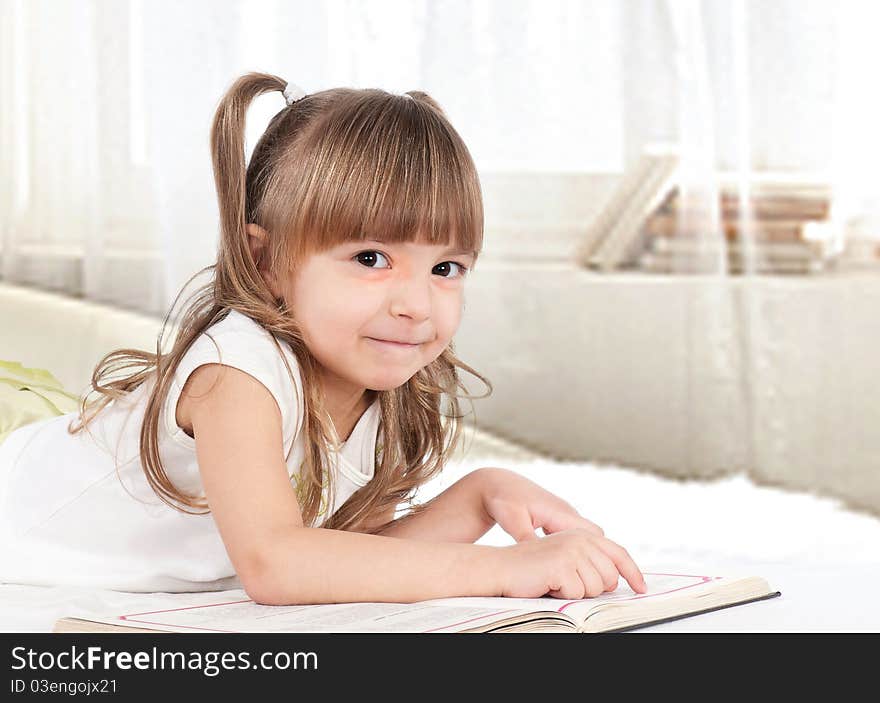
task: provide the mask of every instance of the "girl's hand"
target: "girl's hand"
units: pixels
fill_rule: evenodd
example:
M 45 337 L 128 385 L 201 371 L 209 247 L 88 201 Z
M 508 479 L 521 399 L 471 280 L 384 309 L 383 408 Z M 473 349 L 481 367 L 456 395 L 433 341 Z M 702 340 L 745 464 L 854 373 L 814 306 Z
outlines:
M 618 575 L 623 575 L 635 593 L 647 593 L 647 586 L 641 571 L 624 548 L 604 536 L 604 532 L 599 526 L 579 514 L 569 503 L 515 472 L 498 468 L 480 469 L 483 474 L 483 505 L 488 515 L 517 541 L 517 545 L 506 548 L 508 569 L 502 595 L 517 597 L 540 597 L 546 595 L 559 598 L 574 599 L 593 597 L 618 588 Z M 541 539 L 534 532 L 539 526 L 549 538 Z
M 624 577 L 634 592 L 644 594 L 648 589 L 641 572 L 625 549 L 610 540 L 585 529 L 572 529 L 562 531 L 544 538 L 529 540 L 500 548 L 502 558 L 498 572 L 498 592 L 502 597 L 537 598 L 547 596 L 571 600 L 595 597 L 617 589 L 619 574 Z
M 483 504 L 487 514 L 506 532 L 518 542 L 540 539 L 534 532 L 539 526 L 546 535 L 570 529 L 584 529 L 597 536 L 603 536 L 604 532 L 599 526 L 581 515 L 567 502 L 516 472 L 498 468 L 485 468 L 479 470 L 484 475 Z

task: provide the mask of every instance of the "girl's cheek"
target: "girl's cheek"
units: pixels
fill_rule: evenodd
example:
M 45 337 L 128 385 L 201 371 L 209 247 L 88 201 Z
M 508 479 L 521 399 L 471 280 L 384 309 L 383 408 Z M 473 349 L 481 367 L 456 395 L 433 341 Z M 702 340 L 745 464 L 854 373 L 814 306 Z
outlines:
M 464 298 L 461 292 L 458 292 L 458 294 L 452 297 L 447 303 L 445 307 L 445 318 L 449 327 L 457 328 L 462 316 L 464 308 Z

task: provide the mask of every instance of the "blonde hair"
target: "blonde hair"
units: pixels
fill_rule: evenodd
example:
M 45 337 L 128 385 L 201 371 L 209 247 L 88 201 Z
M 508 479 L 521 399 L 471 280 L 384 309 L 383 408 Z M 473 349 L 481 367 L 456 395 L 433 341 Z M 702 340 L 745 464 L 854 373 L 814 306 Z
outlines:
M 107 404 L 140 386 L 155 373 L 157 380 L 149 395 L 140 434 L 140 453 L 146 478 L 157 495 L 170 506 L 187 513 L 207 507 L 206 501 L 180 491 L 166 475 L 158 451 L 159 418 L 177 365 L 196 338 L 234 308 L 289 344 L 299 363 L 304 394 L 306 450 L 297 485 L 304 525 L 313 526 L 319 514 L 324 483 L 331 484 L 328 449 L 335 434 L 317 382 L 317 362 L 309 351 L 287 301 L 275 298 L 258 270 L 247 242 L 246 223 L 257 223 L 271 234 L 265 254 L 272 271 L 291 271 L 307 255 L 350 240 L 377 239 L 393 242 L 416 241 L 446 245 L 451 242 L 478 255 L 483 245 L 483 205 L 478 175 L 468 150 L 438 104 L 424 92 L 412 91 L 403 96 L 376 89 L 335 88 L 311 94 L 285 107 L 273 117 L 245 166 L 244 134 L 246 110 L 257 95 L 285 89 L 285 80 L 265 73 L 249 73 L 238 78 L 221 99 L 213 121 L 210 140 L 220 216 L 221 235 L 216 263 L 198 273 L 213 270 L 212 280 L 187 299 L 172 349 L 162 354 L 163 332 L 183 288 L 166 316 L 153 353 L 137 349 L 117 349 L 104 356 L 93 371 L 91 389 L 80 401 L 79 427 L 67 429 L 73 434 L 83 429 Z M 457 373 L 459 367 L 479 378 L 492 393 L 490 381 L 455 357 L 452 342 L 438 357 L 398 388 L 378 392 L 381 417 L 377 464 L 373 479 L 355 493 L 321 526 L 332 529 L 361 530 L 379 514 L 406 501 L 413 516 L 428 504 L 413 505 L 416 489 L 440 472 L 462 437 L 457 389 L 466 390 Z M 111 381 L 111 374 L 137 369 Z M 93 402 L 86 401 L 93 391 L 101 395 Z

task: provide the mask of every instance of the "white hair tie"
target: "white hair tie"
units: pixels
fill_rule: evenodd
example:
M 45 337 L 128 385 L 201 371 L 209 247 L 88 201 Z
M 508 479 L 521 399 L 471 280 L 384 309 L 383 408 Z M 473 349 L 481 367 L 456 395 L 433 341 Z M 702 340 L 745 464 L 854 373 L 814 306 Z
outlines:
M 288 106 L 307 95 L 307 93 L 301 88 L 295 84 L 291 83 L 287 83 L 285 87 L 282 91 Z

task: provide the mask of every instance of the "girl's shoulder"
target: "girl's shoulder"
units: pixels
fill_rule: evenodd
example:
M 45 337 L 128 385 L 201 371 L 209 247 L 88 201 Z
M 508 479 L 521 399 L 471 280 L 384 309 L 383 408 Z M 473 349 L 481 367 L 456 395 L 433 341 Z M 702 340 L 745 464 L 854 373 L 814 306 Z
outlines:
M 286 341 L 275 336 L 253 319 L 237 310 L 231 308 L 225 317 L 208 327 L 194 342 L 186 354 L 194 350 L 198 352 L 209 345 L 222 352 L 226 351 L 231 355 L 244 354 L 251 357 L 253 363 L 263 362 L 272 365 L 283 364 L 284 357 L 293 364 L 298 376 L 299 370 L 297 360 L 290 347 Z
M 286 341 L 276 337 L 250 317 L 233 309 L 224 318 L 213 324 L 196 338 L 181 358 L 175 370 L 167 401 L 166 412 L 169 432 L 176 435 L 180 432 L 175 419 L 178 399 L 191 373 L 204 364 L 220 364 L 236 368 L 250 375 L 266 387 L 276 400 L 282 415 L 282 428 L 285 441 L 291 440 L 299 431 L 304 411 L 302 382 L 297 358 Z

